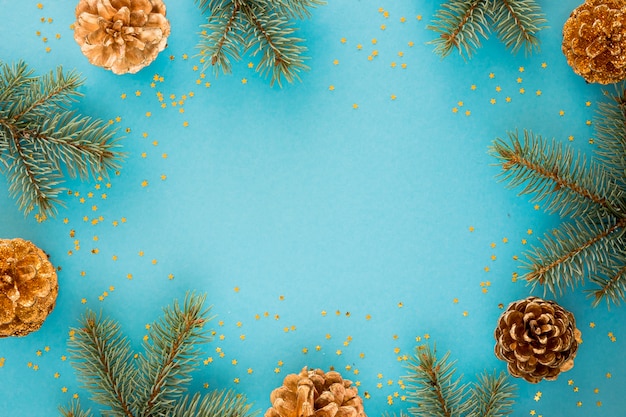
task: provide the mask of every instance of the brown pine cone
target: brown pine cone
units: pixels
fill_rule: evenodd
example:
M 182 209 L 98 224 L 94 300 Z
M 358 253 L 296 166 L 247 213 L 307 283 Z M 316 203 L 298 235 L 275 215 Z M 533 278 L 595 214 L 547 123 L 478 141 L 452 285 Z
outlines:
M 31 242 L 18 238 L 16 239 L 0 239 L 0 337 L 15 336 L 23 336 L 39 329 L 50 312 L 54 308 L 58 291 L 57 275 L 55 269 L 44 252 Z
M 574 72 L 586 79 L 588 82 L 604 84 L 615 83 L 626 79 L 626 0 L 588 0 L 573 11 L 563 27 L 563 37 L 562 50 Z
M 93 65 L 104 67 L 116 74 L 135 73 L 152 62 L 167 45 L 167 38 L 170 33 L 170 24 L 166 17 L 166 7 L 162 0 L 80 0 L 75 11 L 77 20 L 74 29 L 74 38 L 80 46 L 83 53 Z
M 520 377 L 531 383 L 537 383 L 543 379 L 550 380 L 555 380 L 560 372 L 566 371 L 572 368 L 579 343 L 582 343 L 580 330 L 576 329 L 574 315 L 552 301 L 548 301 L 535 297 L 529 297 L 523 300 L 511 303 L 507 309 L 500 317 L 494 335 L 496 340 L 495 353 L 498 358 L 507 362 L 509 373 L 515 377 Z
M 272 391 L 270 398 L 272 405 L 265 413 L 265 417 L 365 417 L 362 399 L 358 394 L 357 388 L 348 380 L 344 380 L 338 372 L 332 371 L 325 373 L 321 369 L 309 370 L 305 366 L 299 374 L 291 374 L 286 376 L 282 386 Z

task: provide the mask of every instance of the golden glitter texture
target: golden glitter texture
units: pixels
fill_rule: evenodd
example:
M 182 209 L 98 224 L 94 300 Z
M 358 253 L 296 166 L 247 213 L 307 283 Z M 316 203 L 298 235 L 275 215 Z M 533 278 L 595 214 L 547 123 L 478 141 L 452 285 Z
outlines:
M 575 73 L 582 76 L 585 80 L 591 83 L 610 84 L 626 79 L 626 0 L 588 0 L 573 11 L 563 27 L 563 37 L 562 50 L 567 59 L 568 64 L 572 67 Z
M 48 315 L 55 306 L 58 290 L 57 274 L 53 266 L 49 261 L 47 255 L 33 243 L 19 238 L 15 239 L 0 239 L 0 337 L 15 336 L 24 336 L 39 329 Z

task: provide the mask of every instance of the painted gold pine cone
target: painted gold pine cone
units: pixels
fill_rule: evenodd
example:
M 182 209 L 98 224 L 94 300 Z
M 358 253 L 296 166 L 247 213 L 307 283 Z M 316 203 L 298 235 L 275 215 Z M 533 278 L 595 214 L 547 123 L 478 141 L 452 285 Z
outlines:
M 170 33 L 170 24 L 166 17 L 166 7 L 162 0 L 80 0 L 75 10 L 76 18 L 74 30 L 74 38 L 91 64 L 110 70 L 116 74 L 135 73 L 155 60 L 157 56 L 167 45 L 167 38 Z
M 563 35 L 562 50 L 574 72 L 581 76 L 591 83 L 610 84 L 626 79 L 626 0 L 588 0 L 573 11 L 563 27 Z
M 508 363 L 508 372 L 515 377 L 520 377 L 531 383 L 539 383 L 542 379 L 551 380 L 556 380 L 559 374 L 572 368 L 579 344 L 582 343 L 581 332 L 576 328 L 574 315 L 552 301 L 548 301 L 535 297 L 530 297 L 510 304 L 506 311 L 500 316 L 494 335 L 496 340 L 495 353 L 498 358 Z
M 272 405 L 265 413 L 265 417 L 366 417 L 364 410 L 362 398 L 358 395 L 357 387 L 352 385 L 352 381 L 344 379 L 337 371 L 324 372 L 320 369 L 310 370 L 306 367 L 298 374 L 291 374 L 286 376 L 282 386 L 272 391 L 270 398 Z
M 39 329 L 49 314 L 54 308 L 58 292 L 58 283 L 55 269 L 44 252 L 31 242 L 18 238 L 16 239 L 0 239 L 0 337 L 17 336 L 24 336 Z

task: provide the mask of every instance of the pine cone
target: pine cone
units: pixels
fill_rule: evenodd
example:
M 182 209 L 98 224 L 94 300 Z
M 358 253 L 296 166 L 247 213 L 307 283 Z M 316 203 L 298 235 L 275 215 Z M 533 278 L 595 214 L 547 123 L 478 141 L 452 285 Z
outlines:
M 270 398 L 272 405 L 265 413 L 265 417 L 365 417 L 362 399 L 358 394 L 357 388 L 348 380 L 344 380 L 338 372 L 332 371 L 325 373 L 320 369 L 308 370 L 306 366 L 300 373 L 287 375 L 282 386 L 272 391 Z
M 45 253 L 31 242 L 19 239 L 0 239 L 0 337 L 15 336 L 22 336 L 39 329 L 48 315 L 54 307 L 58 291 L 58 285 L 56 272 Z
M 170 33 L 170 25 L 166 17 L 166 7 L 162 0 L 80 0 L 75 10 L 76 18 L 74 37 L 76 41 L 80 46 L 83 53 L 93 65 L 100 66 L 110 70 L 116 74 L 135 73 L 152 62 L 167 45 L 167 38 Z
M 580 330 L 576 329 L 574 315 L 552 301 L 546 301 L 536 297 L 529 297 L 523 300 L 512 303 L 500 317 L 494 334 L 496 340 L 495 353 L 498 358 L 508 362 L 508 372 L 515 377 L 521 377 L 532 383 L 537 383 L 543 379 L 550 380 L 555 380 L 560 372 L 566 371 L 572 368 L 579 343 L 582 343 Z
M 573 11 L 563 27 L 563 37 L 562 50 L 574 72 L 580 75 L 588 81 L 603 84 L 615 83 L 626 79 L 626 0 L 588 0 Z

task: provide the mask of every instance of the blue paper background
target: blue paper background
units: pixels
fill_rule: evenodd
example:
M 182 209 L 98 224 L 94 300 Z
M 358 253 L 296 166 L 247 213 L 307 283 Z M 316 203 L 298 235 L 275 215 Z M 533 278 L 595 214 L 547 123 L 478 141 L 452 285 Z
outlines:
M 58 305 L 41 330 L 24 338 L 0 340 L 0 416 L 49 416 L 76 395 L 97 410 L 77 382 L 65 350 L 68 333 L 86 306 L 118 319 L 138 350 L 147 325 L 159 317 L 162 307 L 191 290 L 208 293 L 216 339 L 206 347 L 205 362 L 197 371 L 191 391 L 230 387 L 248 395 L 262 413 L 269 405 L 269 392 L 288 374 L 306 367 L 335 368 L 360 385 L 368 416 L 409 408 L 399 382 L 406 373 L 403 357 L 428 338 L 443 352 L 450 350 L 467 382 L 481 371 L 506 369 L 493 355 L 493 330 L 502 305 L 530 295 L 528 286 L 511 280 L 525 249 L 561 222 L 495 180 L 498 169 L 486 150 L 493 139 L 526 128 L 592 153 L 593 119 L 603 88 L 586 83 L 572 72 L 560 51 L 561 26 L 579 1 L 541 2 L 550 27 L 540 33 L 541 52 L 528 57 L 510 54 L 497 39 L 489 39 L 468 63 L 454 54 L 442 61 L 426 43 L 436 35 L 426 28 L 440 2 L 340 0 L 315 10 L 311 19 L 299 23 L 311 57 L 301 83 L 272 88 L 247 65 L 256 58 L 246 57 L 227 76 L 202 71 L 195 47 L 203 17 L 192 1 L 171 0 L 167 3 L 172 29 L 168 47 L 151 66 L 134 75 L 118 76 L 90 65 L 72 38 L 75 1 L 21 1 L 0 0 L 0 59 L 8 62 L 23 59 L 40 73 L 59 66 L 80 71 L 86 79 L 78 110 L 113 123 L 119 130 L 127 157 L 118 175 L 86 183 L 69 180 L 65 205 L 56 218 L 42 223 L 22 215 L 8 195 L 6 180 L 0 179 L 0 236 L 30 239 L 49 253 L 54 264 L 61 266 Z M 624 308 L 592 308 L 580 289 L 557 300 L 575 314 L 584 339 L 573 370 L 553 381 L 532 385 L 519 380 L 515 416 L 623 416 L 626 380 Z M 167 108 L 162 108 L 156 93 L 162 93 Z

